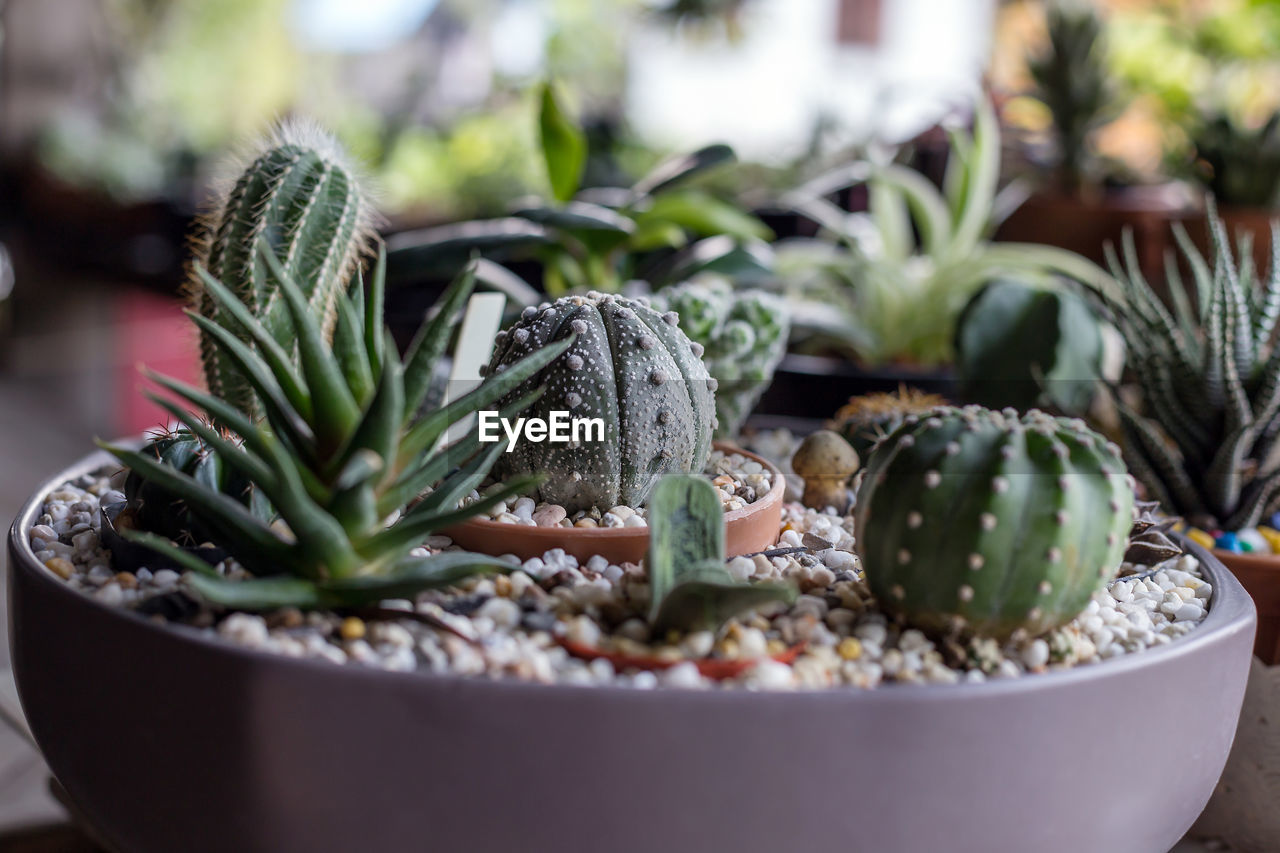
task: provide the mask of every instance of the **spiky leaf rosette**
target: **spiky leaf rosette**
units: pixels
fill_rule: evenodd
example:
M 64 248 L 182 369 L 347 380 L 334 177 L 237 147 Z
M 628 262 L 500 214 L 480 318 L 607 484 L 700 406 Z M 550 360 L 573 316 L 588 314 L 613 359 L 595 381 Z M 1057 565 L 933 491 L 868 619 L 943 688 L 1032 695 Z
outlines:
M 723 511 L 714 486 L 703 477 L 694 475 L 669 475 L 661 480 L 654 489 L 650 506 L 650 546 L 646 559 L 651 591 L 650 621 L 656 634 L 670 630 L 691 631 L 704 629 L 716 630 L 730 618 L 768 603 L 793 601 L 797 592 L 789 585 L 770 583 L 741 583 L 734 580 L 724 566 L 724 524 Z
M 1115 394 L 1129 468 L 1164 507 L 1204 527 L 1234 530 L 1250 527 L 1280 508 L 1280 350 L 1273 338 L 1280 312 L 1280 225 L 1272 224 L 1272 261 L 1265 277 L 1254 268 L 1250 233 L 1240 235 L 1237 264 L 1224 225 L 1211 204 L 1208 213 L 1213 257 L 1205 259 L 1178 224 L 1173 230 L 1192 275 L 1190 284 L 1185 283 L 1172 251 L 1166 255 L 1164 268 L 1173 309 L 1167 308 L 1142 274 L 1131 234 L 1123 242 L 1123 259 L 1108 251 L 1118 290 L 1095 289 L 1107 316 L 1125 339 L 1127 365 L 1141 402 L 1136 408 Z
M 513 364 L 544 348 L 576 336 L 576 344 L 513 394 L 524 394 L 536 384 L 546 385 L 547 393 L 528 413 L 551 423 L 557 411 L 573 418 L 602 419 L 605 439 L 574 442 L 522 441 L 498 459 L 495 470 L 506 477 L 535 471 L 547 473 L 538 496 L 571 512 L 596 506 L 605 509 L 621 503 L 640 507 L 663 474 L 701 471 L 708 457 L 715 419 L 715 380 L 709 377 L 695 346 L 679 328 L 676 313 L 658 314 L 643 300 L 593 292 L 527 308 L 519 321 L 500 334 L 486 375 L 503 377 Z
M 516 478 L 465 507 L 458 502 L 481 482 L 503 444 L 481 449 L 477 431 L 440 451 L 431 450 L 450 425 L 505 396 L 572 344 L 572 337 L 549 345 L 443 407 L 417 415 L 432 366 L 447 344 L 450 327 L 474 283 L 469 270 L 443 296 L 441 310 L 423 327 L 402 364 L 382 323 L 384 261 L 379 260 L 367 303 L 359 284 L 339 299 L 334 343 L 325 340 L 321 321 L 309 310 L 305 295 L 279 260 L 266 249 L 261 254 L 286 306 L 293 339 L 297 339 L 297 367 L 269 329 L 230 290 L 202 268 L 197 271 L 220 312 L 218 321 L 194 312 L 188 314 L 254 390 L 266 419 L 257 423 L 225 399 L 162 376 L 152 377 L 181 401 L 197 407 L 231 433 L 230 440 L 173 401 L 151 396 L 263 493 L 279 513 L 274 525 L 256 518 L 237 501 L 146 454 L 103 444 L 132 469 L 183 499 L 190 513 L 215 534 L 215 542 L 257 577 L 250 580 L 226 580 L 159 535 L 137 532 L 130 535 L 192 569 L 191 586 L 210 601 L 244 609 L 357 605 L 454 582 L 471 573 L 504 568 L 504 563 L 479 555 L 449 552 L 422 557 L 409 554 L 433 531 L 458 523 L 536 485 L 536 478 Z M 536 389 L 506 405 L 504 416 L 518 412 L 539 395 Z
M 165 431 L 143 446 L 140 452 L 152 456 L 160 463 L 182 472 L 208 488 L 229 496 L 244 504 L 259 519 L 270 521 L 274 512 L 260 491 L 235 467 L 224 463 L 219 455 L 190 430 L 184 428 Z M 134 527 L 160 534 L 185 546 L 195 546 L 207 541 L 215 535 L 189 512 L 184 500 L 135 471 L 130 471 L 124 485 L 128 514 L 117 520 L 116 525 Z M 236 443 L 233 437 L 222 434 L 230 443 Z
M 197 226 L 186 288 L 194 308 L 205 317 L 220 322 L 221 313 L 217 300 L 205 289 L 202 268 L 220 281 L 259 320 L 275 342 L 292 351 L 290 311 L 277 292 L 258 246 L 263 240 L 301 290 L 325 337 L 333 334 L 338 298 L 371 248 L 373 211 L 360 186 L 351 163 L 336 141 L 320 128 L 304 122 L 285 122 L 251 151 L 234 182 L 216 194 L 213 206 Z M 257 415 L 254 390 L 214 338 L 202 330 L 199 347 L 208 389 L 241 411 Z M 237 330 L 240 339 L 249 344 L 249 338 Z
M 1053 417 L 1034 409 L 1021 418 L 1012 408 L 1000 413 L 973 406 L 962 409 L 941 408 L 924 417 L 912 416 L 873 450 L 858 489 L 855 520 L 858 546 L 871 588 L 882 606 L 921 628 L 941 633 L 967 633 L 1004 638 L 1021 629 L 1035 636 L 1073 619 L 1120 566 L 1132 523 L 1133 489 L 1117 447 L 1079 421 Z

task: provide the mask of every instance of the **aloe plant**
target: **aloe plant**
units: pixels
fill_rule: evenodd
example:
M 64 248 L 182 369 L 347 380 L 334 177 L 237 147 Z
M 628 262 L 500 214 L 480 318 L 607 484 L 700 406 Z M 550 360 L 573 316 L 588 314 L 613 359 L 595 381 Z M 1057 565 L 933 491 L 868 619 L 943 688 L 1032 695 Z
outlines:
M 1273 338 L 1280 315 L 1280 222 L 1272 225 L 1272 260 L 1266 275 L 1253 268 L 1251 234 L 1241 234 L 1235 258 L 1223 223 L 1211 205 L 1208 216 L 1213 255 L 1206 260 L 1178 224 L 1174 233 L 1192 275 L 1189 286 L 1184 280 L 1172 251 L 1166 254 L 1164 272 L 1173 307 L 1168 309 L 1142 274 L 1131 234 L 1124 238 L 1121 257 L 1109 252 L 1119 289 L 1096 289 L 1103 307 L 1126 341 L 1128 367 L 1136 380 L 1133 387 L 1140 397 L 1140 409 L 1115 394 L 1128 468 L 1165 507 L 1207 528 L 1241 529 L 1280 509 L 1280 351 Z
M 499 259 L 533 255 L 543 263 L 545 292 L 555 297 L 574 291 L 618 292 L 628 280 L 640 278 L 656 286 L 682 281 L 702 271 L 763 274 L 770 268 L 769 229 L 757 218 L 690 183 L 693 178 L 736 160 L 731 147 L 719 143 L 664 161 L 630 187 L 582 188 L 581 183 L 587 148 L 585 134 L 566 116 L 550 83 L 541 86 L 538 117 L 543 164 L 552 198 L 519 201 L 506 217 L 457 223 L 398 234 L 388 240 L 389 261 L 397 275 L 454 270 L 475 252 Z
M 646 560 L 651 593 L 649 620 L 655 635 L 671 630 L 688 631 L 715 629 L 734 616 L 771 602 L 795 600 L 796 590 L 789 585 L 768 582 L 742 583 L 734 580 L 724 566 L 724 515 L 720 500 L 710 482 L 701 476 L 673 474 L 663 478 L 654 489 L 650 503 L 650 546 Z
M 984 284 L 1002 277 L 1049 284 L 1058 274 L 1090 283 L 1107 279 L 1106 273 L 1088 260 L 1056 247 L 988 240 L 989 233 L 1021 201 L 1017 185 L 998 190 L 1001 145 L 998 122 L 991 104 L 984 101 L 976 106 L 972 134 L 952 128 L 950 154 L 942 191 L 916 171 L 895 163 L 856 162 L 819 178 L 784 196 L 783 202 L 815 221 L 825 231 L 819 238 L 788 241 L 777 248 L 777 270 L 793 302 L 793 328 L 825 344 L 836 344 L 864 363 L 905 362 L 928 367 L 952 361 L 955 320 L 968 301 Z M 846 213 L 824 197 L 842 187 L 863 182 L 869 187 L 869 209 L 867 213 Z
M 335 335 L 329 343 L 300 286 L 268 247 L 259 246 L 260 256 L 284 305 L 297 351 L 296 363 L 270 330 L 226 286 L 198 265 L 194 271 L 217 310 L 214 318 L 188 311 L 193 322 L 253 389 L 265 417 L 257 422 L 226 399 L 166 377 L 151 376 L 178 401 L 196 407 L 227 432 L 223 434 L 173 400 L 153 394 L 149 395 L 270 501 L 279 516 L 273 524 L 262 521 L 236 500 L 144 452 L 100 443 L 128 466 L 185 503 L 186 509 L 254 578 L 241 580 L 226 578 L 160 534 L 127 530 L 126 537 L 150 547 L 191 570 L 189 587 L 211 602 L 241 609 L 353 606 L 452 583 L 470 574 L 507 568 L 500 560 L 463 552 L 412 556 L 427 534 L 460 522 L 536 485 L 536 477 L 514 478 L 468 505 L 458 501 L 480 484 L 503 444 L 481 450 L 477 431 L 441 450 L 432 449 L 453 423 L 500 399 L 571 345 L 572 337 L 545 347 L 444 407 L 420 412 L 428 377 L 448 342 L 451 324 L 475 283 L 470 268 L 443 295 L 441 309 L 420 331 L 402 362 L 382 323 L 386 256 L 380 256 L 367 299 L 359 281 L 336 301 Z M 514 415 L 539 395 L 539 389 L 508 405 L 503 416 Z

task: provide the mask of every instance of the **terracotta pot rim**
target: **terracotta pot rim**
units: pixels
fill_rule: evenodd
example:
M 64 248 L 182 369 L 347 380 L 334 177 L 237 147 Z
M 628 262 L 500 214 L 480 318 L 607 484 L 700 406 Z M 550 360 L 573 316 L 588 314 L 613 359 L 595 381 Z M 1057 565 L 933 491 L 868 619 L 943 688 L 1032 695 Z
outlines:
M 1221 549 L 1213 548 L 1212 553 L 1215 558 L 1230 570 L 1234 564 L 1246 568 L 1265 571 L 1276 571 L 1278 580 L 1280 577 L 1280 554 L 1262 554 L 1226 551 Z
M 692 696 L 691 701 L 733 703 L 745 701 L 786 704 L 822 701 L 892 702 L 909 690 L 923 701 L 948 701 L 985 696 L 1015 695 L 1045 689 L 1066 689 L 1083 682 L 1120 675 L 1170 657 L 1187 655 L 1238 632 L 1255 630 L 1256 612 L 1251 596 L 1212 553 L 1187 539 L 1182 542 L 1199 561 L 1214 587 L 1210 608 L 1203 622 L 1193 631 L 1165 645 L 1079 667 L 987 682 L 937 685 L 888 684 L 872 689 L 844 686 L 811 691 L 755 693 L 744 690 L 705 691 L 666 687 L 657 692 L 678 692 Z M 269 660 L 276 666 L 300 667 L 322 672 L 353 685 L 386 678 L 419 678 L 440 686 L 466 685 L 474 689 L 491 689 L 496 696 L 525 691 L 558 691 L 563 695 L 612 693 L 632 697 L 636 702 L 653 701 L 653 692 L 617 685 L 543 684 L 512 679 L 488 680 L 465 675 L 422 672 L 401 673 L 306 658 L 292 658 L 230 643 L 190 626 L 157 621 L 128 609 L 109 605 L 75 590 L 37 560 L 26 535 L 39 515 L 44 496 L 68 480 L 113 463 L 115 458 L 104 451 L 95 451 L 42 483 L 25 503 L 10 528 L 8 546 L 9 559 L 8 582 L 12 588 L 14 575 L 20 573 L 76 606 L 89 606 L 116 618 L 131 620 L 138 629 L 169 641 L 196 646 L 212 654 L 242 659 Z M 13 633 L 10 619 L 11 642 L 20 640 Z
M 649 527 L 582 528 L 572 527 L 539 527 L 527 525 L 516 525 L 491 519 L 474 518 L 459 524 L 455 527 L 486 531 L 496 536 L 503 536 L 516 529 L 529 538 L 546 540 L 549 547 L 555 547 L 555 543 L 568 539 L 609 542 L 642 538 L 648 540 Z M 724 516 L 726 525 L 755 515 L 766 510 L 773 502 L 781 500 L 786 488 L 785 478 L 779 469 L 768 460 L 728 442 L 715 441 L 712 447 L 727 452 L 738 453 L 763 465 L 773 475 L 769 492 L 743 507 L 726 512 Z

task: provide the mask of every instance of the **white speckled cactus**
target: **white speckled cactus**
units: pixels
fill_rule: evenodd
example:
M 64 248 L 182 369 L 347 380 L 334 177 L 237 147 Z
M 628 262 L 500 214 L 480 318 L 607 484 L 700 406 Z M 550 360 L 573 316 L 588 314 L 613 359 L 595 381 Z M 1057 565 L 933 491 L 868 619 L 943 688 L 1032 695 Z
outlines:
M 790 326 L 789 310 L 785 301 L 777 295 L 759 290 L 736 290 L 727 280 L 686 282 L 661 291 L 655 299 L 680 316 L 680 329 L 704 348 L 703 361 L 719 383 L 716 398 L 718 422 L 716 437 L 733 437 L 770 384 L 778 364 L 785 353 Z
M 855 519 L 858 545 L 872 590 L 884 606 L 919 627 L 945 633 L 970 633 L 1003 638 L 1022 628 L 1035 636 L 1073 619 L 1119 567 L 1133 521 L 1133 481 L 1126 471 L 1117 447 L 1079 421 L 1053 417 L 1033 409 L 1020 419 L 1013 409 L 996 412 L 973 406 L 962 409 L 941 408 L 924 417 L 912 416 L 873 450 L 859 487 Z
M 567 411 L 572 418 L 601 418 L 606 429 L 603 442 L 560 443 L 520 441 L 511 452 L 501 454 L 493 471 L 502 477 L 534 472 L 547 475 L 539 490 L 540 499 L 564 506 L 569 511 L 622 504 L 641 506 L 658 480 L 666 474 L 700 471 L 707 461 L 715 420 L 715 386 L 700 358 L 699 349 L 678 327 L 676 313 L 659 314 L 644 300 L 594 293 L 527 308 L 519 321 L 498 336 L 494 356 L 486 372 L 491 375 L 552 342 L 576 334 L 575 342 L 564 354 L 511 393 L 516 398 L 544 384 L 547 392 L 524 414 L 549 420 L 553 411 Z

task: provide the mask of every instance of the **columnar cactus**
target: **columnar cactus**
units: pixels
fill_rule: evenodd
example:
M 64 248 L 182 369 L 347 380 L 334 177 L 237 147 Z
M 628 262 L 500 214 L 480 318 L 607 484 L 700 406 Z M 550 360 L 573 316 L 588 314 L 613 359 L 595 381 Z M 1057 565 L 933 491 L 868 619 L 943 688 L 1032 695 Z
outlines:
M 196 271 L 201 267 L 226 285 L 288 351 L 294 349 L 293 331 L 284 302 L 263 261 L 260 240 L 281 260 L 287 273 L 303 287 L 309 309 L 319 318 L 326 337 L 333 333 L 337 300 L 365 255 L 370 253 L 372 209 L 344 152 L 328 134 L 306 123 L 284 123 L 259 146 L 232 184 L 218 195 L 197 229 L 186 290 L 197 312 L 220 323 L 219 310 Z M 200 333 L 200 350 L 208 390 L 244 411 L 257 414 L 252 389 L 207 332 Z M 236 331 L 241 340 L 249 342 L 243 331 Z
M 717 380 L 716 406 L 718 419 L 716 437 L 733 437 L 768 387 L 786 348 L 790 325 L 789 310 L 785 301 L 777 295 L 759 290 L 736 291 L 727 280 L 686 283 L 662 290 L 658 297 L 664 306 L 678 314 L 682 331 L 704 348 L 703 359 L 709 371 Z
M 1021 629 L 1035 636 L 1075 618 L 1093 594 L 1119 568 L 1133 521 L 1133 487 L 1116 446 L 1078 421 L 1052 417 L 1034 409 L 1020 419 L 1013 409 L 995 410 L 941 408 L 924 417 L 912 416 L 874 449 L 858 489 L 855 521 L 859 547 L 870 586 L 883 606 L 923 629 L 946 633 L 969 633 L 1004 638 Z
M 572 334 L 577 338 L 565 353 L 511 393 L 514 398 L 545 384 L 547 393 L 525 412 L 528 417 L 551 420 L 553 411 L 567 412 L 570 418 L 600 418 L 604 424 L 604 440 L 561 443 L 522 441 L 499 457 L 494 472 L 505 477 L 530 472 L 546 473 L 538 497 L 571 511 L 622 504 L 642 506 L 656 482 L 665 474 L 697 472 L 706 464 L 715 422 L 715 386 L 700 358 L 700 348 L 679 329 L 675 312 L 658 313 L 644 300 L 594 293 L 527 308 L 519 321 L 498 336 L 495 352 L 485 374 L 494 377 L 522 358 Z

